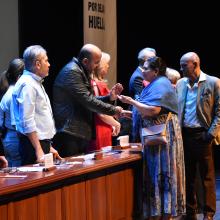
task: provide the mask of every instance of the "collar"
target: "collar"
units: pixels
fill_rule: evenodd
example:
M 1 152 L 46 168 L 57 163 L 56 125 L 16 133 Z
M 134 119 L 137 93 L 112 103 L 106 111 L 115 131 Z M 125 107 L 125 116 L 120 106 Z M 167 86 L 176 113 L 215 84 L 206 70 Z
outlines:
M 197 85 L 204 81 L 206 81 L 207 77 L 205 73 L 201 71 L 200 72 L 199 79 L 195 84 L 194 82 L 194 86 L 199 86 Z M 185 83 L 186 83 L 189 88 L 191 88 L 189 81 L 189 79 L 190 78 L 186 77 L 183 79 Z
M 82 69 L 83 69 L 84 73 L 87 75 L 91 75 L 89 74 L 88 73 L 87 71 L 82 64 L 78 59 L 74 57 L 73 59 L 76 64 Z
M 45 80 L 43 78 L 27 70 L 24 70 L 23 74 L 25 75 L 29 75 L 34 79 L 39 82 L 41 83 Z
M 203 82 L 201 81 L 206 81 L 206 77 L 207 78 L 205 73 L 201 71 L 200 74 L 198 83 Z

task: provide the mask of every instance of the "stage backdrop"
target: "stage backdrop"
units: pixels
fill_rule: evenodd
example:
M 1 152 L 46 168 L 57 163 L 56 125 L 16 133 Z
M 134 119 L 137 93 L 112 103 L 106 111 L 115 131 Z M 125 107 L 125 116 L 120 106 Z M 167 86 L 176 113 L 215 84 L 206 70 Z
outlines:
M 91 43 L 97 45 L 102 51 L 110 54 L 111 56 L 110 68 L 107 77 L 109 85 L 109 88 L 116 83 L 117 75 L 117 43 L 116 20 L 117 22 L 116 13 L 116 0 L 95 0 L 91 1 L 87 0 L 84 0 L 84 6 L 83 4 L 84 10 L 84 43 Z
M 0 28 L 1 32 L 0 37 L 0 72 L 1 72 L 7 68 L 8 66 L 9 61 L 14 58 L 19 56 L 19 47 L 18 26 L 18 0 L 9 0 L 11 1 L 4 0 L 0 0 Z

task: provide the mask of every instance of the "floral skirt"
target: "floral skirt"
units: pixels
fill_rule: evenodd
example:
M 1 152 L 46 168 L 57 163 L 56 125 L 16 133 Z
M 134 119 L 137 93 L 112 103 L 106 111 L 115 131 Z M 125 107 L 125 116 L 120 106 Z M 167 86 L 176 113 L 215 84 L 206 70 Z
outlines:
M 170 120 L 166 127 L 168 144 L 166 145 L 148 146 L 144 145 L 144 200 L 146 207 L 146 213 L 147 217 L 154 216 L 161 216 L 167 214 L 174 216 L 185 214 L 185 175 L 184 156 L 183 145 L 180 126 L 179 127 L 177 116 L 173 114 L 172 116 L 172 120 Z M 145 118 L 143 125 L 144 126 L 148 124 Z M 142 137 L 142 141 L 144 144 L 144 137 Z

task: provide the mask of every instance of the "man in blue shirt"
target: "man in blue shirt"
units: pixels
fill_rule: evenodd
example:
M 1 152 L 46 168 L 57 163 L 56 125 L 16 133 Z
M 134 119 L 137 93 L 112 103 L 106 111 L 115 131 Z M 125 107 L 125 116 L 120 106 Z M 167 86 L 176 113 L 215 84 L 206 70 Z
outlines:
M 204 191 L 204 204 L 203 208 L 204 220 L 212 220 L 216 210 L 215 173 L 213 159 L 213 144 L 220 144 L 220 79 L 209 75 L 201 71 L 200 66 L 200 60 L 198 55 L 193 52 L 188 52 L 181 57 L 180 62 L 181 70 L 183 73 L 184 77 L 178 81 L 177 85 L 178 103 L 178 115 L 180 123 L 182 127 L 186 173 L 186 211 L 187 213 L 186 220 L 196 220 L 197 207 L 196 188 L 195 182 L 196 178 L 196 170 L 198 165 L 201 178 L 203 191 Z

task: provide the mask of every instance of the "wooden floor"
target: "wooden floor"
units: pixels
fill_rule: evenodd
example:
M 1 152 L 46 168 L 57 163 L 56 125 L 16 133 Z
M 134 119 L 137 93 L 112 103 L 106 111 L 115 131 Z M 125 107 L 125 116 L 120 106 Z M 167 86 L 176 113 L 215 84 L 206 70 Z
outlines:
M 217 210 L 216 208 L 216 213 L 214 219 L 216 220 L 220 220 L 220 171 L 217 171 L 216 174 L 216 197 L 217 201 L 216 206 Z M 203 215 L 201 214 L 199 215 L 198 216 L 198 220 L 203 220 Z
M 220 170 L 216 172 L 216 197 L 217 201 L 216 206 L 216 213 L 214 217 L 214 220 L 220 220 Z M 197 216 L 197 220 L 203 220 L 203 216 L 204 218 L 203 214 L 198 214 Z M 184 218 L 180 216 L 173 219 L 177 220 L 181 220 Z

